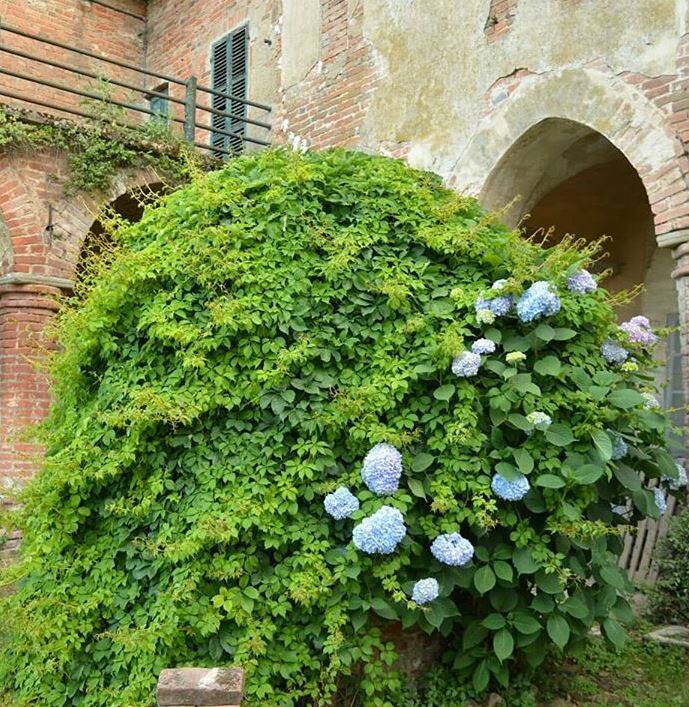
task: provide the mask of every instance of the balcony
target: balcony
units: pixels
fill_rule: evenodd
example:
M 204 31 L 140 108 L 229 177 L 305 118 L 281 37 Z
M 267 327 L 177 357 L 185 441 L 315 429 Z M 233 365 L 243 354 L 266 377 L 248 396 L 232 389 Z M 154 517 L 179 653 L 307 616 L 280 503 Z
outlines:
M 271 107 L 243 96 L 201 85 L 194 76 L 183 78 L 145 69 L 122 60 L 105 56 L 32 33 L 21 28 L 0 24 L 0 101 L 8 106 L 39 111 L 56 118 L 95 120 L 128 128 L 137 128 L 153 121 L 212 157 L 222 159 L 239 154 L 250 146 L 268 146 Z

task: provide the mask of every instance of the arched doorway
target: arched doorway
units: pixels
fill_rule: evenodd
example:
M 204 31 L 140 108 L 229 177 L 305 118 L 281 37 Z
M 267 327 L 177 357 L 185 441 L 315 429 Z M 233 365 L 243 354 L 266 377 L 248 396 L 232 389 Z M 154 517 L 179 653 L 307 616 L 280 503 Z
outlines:
M 679 322 L 679 305 L 672 273 L 674 265 L 670 250 L 657 247 L 653 214 L 645 187 L 637 171 L 624 154 L 602 134 L 583 124 L 562 118 L 547 118 L 528 128 L 502 156 L 484 184 L 481 200 L 488 209 L 505 209 L 505 219 L 512 225 L 521 227 L 526 235 L 549 234 L 546 242 L 553 244 L 569 233 L 590 241 L 606 236 L 605 255 L 595 267 L 612 273 L 603 284 L 614 293 L 642 284 L 644 290 L 633 300 L 617 307 L 620 320 L 639 314 L 647 316 L 655 327 L 676 327 Z M 680 409 L 684 402 L 679 332 L 674 332 L 658 346 L 657 384 L 663 391 L 663 401 L 678 425 L 683 425 L 683 413 Z M 641 581 L 653 581 L 652 551 L 657 539 L 665 530 L 665 522 L 644 521 L 635 538 L 630 536 L 622 559 L 633 577 Z M 684 458 L 683 450 L 678 447 L 674 456 Z

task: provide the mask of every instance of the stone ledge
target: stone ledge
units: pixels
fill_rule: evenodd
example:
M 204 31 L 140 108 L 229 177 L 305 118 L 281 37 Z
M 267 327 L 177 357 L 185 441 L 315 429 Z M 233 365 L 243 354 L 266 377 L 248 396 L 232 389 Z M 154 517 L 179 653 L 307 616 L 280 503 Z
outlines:
M 179 668 L 175 669 L 165 669 L 160 673 L 157 690 L 158 707 L 236 707 L 241 704 L 244 682 L 244 674 L 241 669 L 233 668 Z
M 677 645 L 685 648 L 689 648 L 689 627 L 678 625 L 669 625 L 655 629 L 644 636 L 647 640 L 651 640 L 658 643 L 669 645 Z

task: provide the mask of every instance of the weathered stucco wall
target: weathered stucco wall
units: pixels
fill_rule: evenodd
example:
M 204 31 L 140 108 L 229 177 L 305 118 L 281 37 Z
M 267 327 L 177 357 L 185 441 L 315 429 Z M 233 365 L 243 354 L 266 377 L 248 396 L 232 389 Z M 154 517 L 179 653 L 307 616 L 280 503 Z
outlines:
M 595 62 L 612 75 L 633 72 L 652 77 L 677 73 L 677 50 L 686 14 L 685 1 L 662 0 L 519 0 L 510 29 L 498 41 L 488 42 L 484 31 L 491 3 L 487 0 L 436 0 L 431 4 L 405 0 L 364 0 L 364 37 L 371 44 L 381 75 L 362 133 L 366 145 L 404 143 L 411 163 L 446 174 L 486 112 L 508 98 L 509 92 L 501 83 L 518 72 L 538 75 L 565 68 L 583 67 Z

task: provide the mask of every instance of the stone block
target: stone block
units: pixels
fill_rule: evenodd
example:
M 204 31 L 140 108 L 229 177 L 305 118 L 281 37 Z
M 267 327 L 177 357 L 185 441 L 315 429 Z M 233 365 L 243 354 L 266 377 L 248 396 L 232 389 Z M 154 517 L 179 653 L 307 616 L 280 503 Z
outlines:
M 655 629 L 644 636 L 649 640 L 651 640 L 662 644 L 683 646 L 685 648 L 689 648 L 689 627 L 677 625 L 669 625 Z
M 162 670 L 159 677 L 157 692 L 158 707 L 235 707 L 241 703 L 244 681 L 244 674 L 241 669 L 233 668 L 179 668 Z

